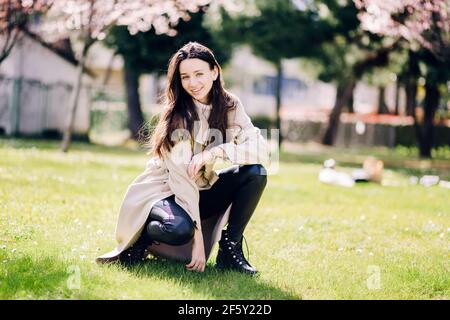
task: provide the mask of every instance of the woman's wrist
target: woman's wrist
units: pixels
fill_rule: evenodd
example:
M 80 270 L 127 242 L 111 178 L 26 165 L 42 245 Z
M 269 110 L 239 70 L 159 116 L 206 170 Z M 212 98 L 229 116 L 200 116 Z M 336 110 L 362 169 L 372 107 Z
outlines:
M 197 239 L 201 239 L 203 238 L 202 231 L 200 229 L 196 228 L 194 234 L 194 238 Z
M 223 159 L 224 157 L 224 153 L 223 149 L 217 146 L 210 149 L 208 150 L 210 151 L 212 160 Z

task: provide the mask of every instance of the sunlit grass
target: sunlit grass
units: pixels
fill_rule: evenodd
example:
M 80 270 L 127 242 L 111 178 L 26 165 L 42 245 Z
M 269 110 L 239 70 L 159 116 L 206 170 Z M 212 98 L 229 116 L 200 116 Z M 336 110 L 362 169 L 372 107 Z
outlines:
M 59 153 L 57 142 L 38 142 L 31 140 L 0 140 L 0 299 L 283 299 L 448 299 L 450 295 L 449 256 L 450 190 L 438 187 L 411 186 L 402 171 L 389 170 L 385 173 L 397 185 L 392 187 L 369 184 L 346 188 L 320 184 L 317 179 L 320 163 L 281 162 L 280 173 L 269 176 L 267 188 L 246 233 L 250 251 L 250 261 L 262 272 L 259 277 L 253 278 L 231 272 L 221 273 L 213 268 L 216 248 L 203 275 L 186 271 L 181 263 L 153 259 L 132 269 L 94 264 L 95 257 L 113 248 L 117 212 L 127 186 L 142 171 L 147 159 L 144 152 L 117 148 L 108 148 L 79 143 L 67 154 Z

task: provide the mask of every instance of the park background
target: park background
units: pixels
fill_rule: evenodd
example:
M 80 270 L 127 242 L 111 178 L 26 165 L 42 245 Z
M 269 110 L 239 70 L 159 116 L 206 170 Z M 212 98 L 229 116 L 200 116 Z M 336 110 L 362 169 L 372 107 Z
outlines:
M 280 0 L 76 1 L 0 1 L 0 299 L 414 299 L 448 299 L 450 284 L 448 255 L 450 193 L 450 9 L 447 1 L 307 0 Z M 249 244 L 250 261 L 262 272 L 257 279 L 231 272 L 222 274 L 214 269 L 214 253 L 204 274 L 191 274 L 181 264 L 154 258 L 132 269 L 94 264 L 95 257 L 114 247 L 114 231 L 119 206 L 128 184 L 144 169 L 147 159 L 140 138 L 151 130 L 159 113 L 169 57 L 188 41 L 197 41 L 211 47 L 224 70 L 225 87 L 240 97 L 255 126 L 268 130 L 275 169 L 246 234 Z M 373 157 L 382 162 L 381 179 L 348 185 L 348 177 Z M 335 159 L 334 176 L 319 180 L 326 159 Z M 280 129 L 280 136 L 272 135 L 270 129 Z

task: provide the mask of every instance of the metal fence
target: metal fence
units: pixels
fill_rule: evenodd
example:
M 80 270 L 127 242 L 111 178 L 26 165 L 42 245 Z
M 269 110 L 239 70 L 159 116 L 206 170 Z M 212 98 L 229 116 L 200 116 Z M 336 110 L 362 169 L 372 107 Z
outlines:
M 60 131 L 63 127 L 67 117 L 68 105 L 72 89 L 71 85 L 62 82 L 49 84 L 45 84 L 39 81 L 20 78 L 12 78 L 0 77 L 0 130 L 7 135 L 38 135 L 50 130 Z M 77 127 L 81 132 L 87 125 L 78 121 Z M 85 94 L 90 88 L 83 88 Z
M 9 78 L 0 76 L 0 133 L 10 136 L 21 135 L 46 136 L 55 134 L 60 135 L 66 125 L 72 89 L 72 85 L 62 82 L 46 84 L 39 81 L 20 78 Z M 78 135 L 88 135 L 90 130 L 101 132 L 119 131 L 126 129 L 126 110 L 123 93 L 115 89 L 102 86 L 82 85 L 79 102 L 75 119 L 74 132 Z

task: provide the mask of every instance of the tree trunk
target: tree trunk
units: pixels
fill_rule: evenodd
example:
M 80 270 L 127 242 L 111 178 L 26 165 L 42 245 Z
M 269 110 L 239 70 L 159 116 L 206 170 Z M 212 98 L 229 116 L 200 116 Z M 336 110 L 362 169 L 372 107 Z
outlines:
M 279 148 L 281 148 L 283 137 L 281 127 L 281 120 L 280 113 L 282 94 L 282 88 L 283 70 L 281 62 L 280 62 L 276 64 L 277 73 L 276 82 L 276 89 L 275 93 L 276 103 L 276 128 L 278 128 L 280 133 L 279 136 Z
M 325 133 L 322 139 L 322 143 L 325 145 L 334 145 L 339 123 L 340 115 L 344 106 L 347 105 L 350 98 L 353 94 L 354 89 L 356 84 L 355 80 L 350 80 L 343 83 L 339 83 L 337 87 L 336 97 L 335 104 L 330 114 L 329 119 L 328 125 Z
M 70 146 L 72 137 L 72 132 L 75 120 L 75 117 L 79 99 L 79 96 L 82 84 L 82 80 L 83 72 L 88 52 L 90 47 L 94 42 L 94 40 L 88 38 L 85 41 L 82 52 L 76 71 L 76 78 L 75 83 L 73 87 L 69 106 L 69 110 L 66 127 L 65 127 L 63 135 L 63 139 L 61 145 L 61 149 L 63 152 L 67 152 Z
M 406 99 L 406 114 L 409 116 L 415 116 L 415 109 L 417 102 L 416 98 L 417 94 L 417 80 L 420 74 L 419 66 L 418 65 L 417 58 L 413 52 L 409 52 L 408 63 L 408 69 L 406 73 L 405 81 Z
M 406 115 L 411 116 L 415 113 L 415 109 L 417 102 L 416 98 L 417 94 L 417 79 L 411 77 L 407 80 L 406 87 Z
M 354 113 L 354 96 L 352 93 L 351 95 L 348 102 L 347 107 L 347 111 L 350 113 Z
M 399 104 L 400 86 L 400 82 L 398 76 L 397 78 L 395 92 L 395 108 L 394 113 L 395 115 L 399 115 Z
M 438 88 L 438 84 L 434 80 L 432 76 L 428 76 L 425 86 L 426 93 L 424 103 L 424 117 L 422 127 L 422 137 L 421 142 L 419 146 L 420 150 L 420 156 L 426 158 L 431 158 L 432 154 L 431 153 L 434 142 L 434 119 L 436 111 L 439 105 L 440 95 Z
M 379 86 L 378 89 L 379 93 L 378 100 L 378 114 L 389 114 L 389 111 L 386 104 L 385 99 L 385 87 L 383 86 Z
M 117 51 L 114 51 L 112 54 L 108 63 L 108 66 L 106 71 L 105 74 L 103 81 L 103 85 L 104 87 L 108 84 L 112 73 L 112 69 L 115 57 L 116 57 L 117 53 Z
M 3 45 L 0 51 L 0 65 L 7 58 L 15 45 L 19 40 L 20 29 L 16 28 L 12 29 L 14 30 L 8 31 L 7 30 L 7 34 L 3 36 L 5 37 Z
M 126 87 L 127 103 L 128 123 L 128 127 L 132 134 L 132 138 L 136 140 L 140 139 L 140 134 L 145 135 L 145 132 L 139 132 L 144 124 L 144 120 L 143 113 L 141 109 L 139 90 L 139 74 L 127 63 L 125 63 L 124 70 L 124 78 Z

